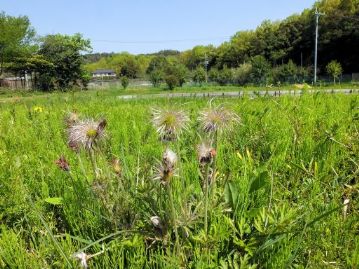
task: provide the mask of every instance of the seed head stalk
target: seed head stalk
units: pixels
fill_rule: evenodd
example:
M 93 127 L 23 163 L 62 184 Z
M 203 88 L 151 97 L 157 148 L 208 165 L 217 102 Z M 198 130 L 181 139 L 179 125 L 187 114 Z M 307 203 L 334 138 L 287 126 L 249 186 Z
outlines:
M 177 220 L 175 208 L 174 203 L 173 195 L 172 190 L 172 186 L 173 182 L 168 182 L 170 183 L 166 185 L 167 193 L 168 193 L 169 201 L 171 209 L 171 223 L 172 223 L 175 234 L 175 250 L 178 251 L 179 249 L 179 239 L 177 227 Z
M 211 183 L 210 186 L 211 190 L 210 191 L 211 195 L 211 199 L 215 199 L 214 198 L 216 187 L 216 156 L 215 154 L 212 158 L 211 169 L 212 172 L 210 182 Z M 218 150 L 218 130 L 216 130 L 213 135 L 213 148 L 217 150 Z M 207 176 L 208 178 L 208 175 Z
M 205 169 L 204 182 L 205 200 L 205 215 L 204 226 L 206 238 L 207 240 L 208 234 L 208 211 L 209 193 L 209 180 L 208 180 L 210 165 L 208 164 L 207 163 Z
M 90 159 L 93 172 L 94 178 L 97 179 L 98 177 L 98 171 L 96 159 L 94 152 L 91 148 L 89 151 L 89 153 Z

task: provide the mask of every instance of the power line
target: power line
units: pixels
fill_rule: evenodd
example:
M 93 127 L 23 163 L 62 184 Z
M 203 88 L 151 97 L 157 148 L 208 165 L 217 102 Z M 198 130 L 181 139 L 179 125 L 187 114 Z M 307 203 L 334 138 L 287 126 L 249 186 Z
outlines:
M 93 42 L 114 43 L 123 44 L 160 44 L 169 43 L 188 42 L 194 42 L 207 41 L 222 40 L 231 38 L 228 36 L 223 36 L 221 37 L 206 38 L 200 39 L 183 39 L 163 40 L 139 40 L 135 41 L 115 40 L 99 40 L 95 39 L 91 41 Z

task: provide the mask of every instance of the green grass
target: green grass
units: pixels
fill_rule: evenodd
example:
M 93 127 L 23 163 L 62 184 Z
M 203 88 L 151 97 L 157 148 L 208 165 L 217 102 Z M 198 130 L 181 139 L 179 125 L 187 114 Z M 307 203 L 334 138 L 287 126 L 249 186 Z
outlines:
M 295 97 L 245 99 L 213 99 L 212 105 L 223 105 L 237 113 L 242 121 L 232 129 L 218 135 L 216 163 L 217 179 L 209 192 L 208 212 L 205 209 L 205 195 L 200 178 L 201 174 L 196 155 L 196 146 L 204 135 L 199 129 L 197 118 L 201 110 L 209 106 L 207 99 L 139 100 L 123 101 L 113 98 L 120 90 L 105 92 L 96 91 L 54 94 L 13 99 L 0 103 L 0 230 L 0 268 L 77 268 L 80 263 L 71 256 L 79 251 L 97 255 L 87 261 L 91 268 L 359 268 L 359 142 L 359 97 L 355 95 L 326 95 L 318 94 Z M 169 145 L 179 156 L 178 177 L 172 178 L 169 191 L 153 180 L 155 168 L 165 148 L 151 123 L 151 108 L 183 109 L 189 113 L 191 123 L 178 141 Z M 96 152 L 97 177 L 93 172 L 91 159 L 84 150 L 77 154 L 67 147 L 64 117 L 68 111 L 76 111 L 83 117 L 106 118 L 108 124 L 106 128 L 107 137 Z M 62 154 L 70 162 L 71 172 L 62 171 L 54 163 Z M 162 233 L 151 225 L 150 216 L 160 216 L 165 227 Z M 112 158 L 120 159 L 121 175 L 114 173 L 111 163 Z M 346 218 L 342 215 L 344 197 L 350 200 Z M 208 233 L 205 232 L 205 219 L 208 214 Z
M 191 86 L 176 87 L 173 91 L 167 90 L 165 85 L 163 85 L 159 88 L 147 87 L 129 87 L 125 90 L 121 87 L 111 87 L 100 89 L 91 89 L 84 91 L 75 91 L 71 94 L 77 95 L 81 97 L 86 96 L 95 96 L 93 95 L 104 97 L 124 95 L 141 95 L 165 93 L 205 93 L 209 92 L 248 91 L 271 90 L 292 90 L 297 88 L 292 85 L 284 85 L 280 87 L 239 86 L 217 86 L 213 85 Z M 34 90 L 33 91 L 23 90 L 11 90 L 3 88 L 0 88 L 0 102 L 13 99 L 32 98 L 36 97 L 43 98 L 59 94 L 62 96 L 63 92 L 56 91 L 48 93 Z M 311 88 L 315 90 L 330 89 L 359 89 L 359 83 L 338 83 L 336 84 L 325 84 L 315 87 Z

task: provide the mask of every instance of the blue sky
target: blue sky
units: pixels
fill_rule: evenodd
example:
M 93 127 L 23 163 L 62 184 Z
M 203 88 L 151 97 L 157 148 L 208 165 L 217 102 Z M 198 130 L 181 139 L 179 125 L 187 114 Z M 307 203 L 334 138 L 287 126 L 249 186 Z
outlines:
M 164 49 L 173 49 L 182 50 L 189 49 L 196 45 L 205 45 L 209 44 L 218 45 L 240 30 L 254 29 L 265 19 L 275 20 L 282 19 L 294 13 L 300 13 L 303 9 L 311 7 L 315 0 L 216 0 L 131 0 L 60 0 L 0 0 L 0 10 L 12 16 L 27 15 L 39 35 L 43 35 L 56 33 L 71 34 L 78 32 L 91 41 L 94 52 L 118 52 L 127 51 L 134 54 L 154 52 Z

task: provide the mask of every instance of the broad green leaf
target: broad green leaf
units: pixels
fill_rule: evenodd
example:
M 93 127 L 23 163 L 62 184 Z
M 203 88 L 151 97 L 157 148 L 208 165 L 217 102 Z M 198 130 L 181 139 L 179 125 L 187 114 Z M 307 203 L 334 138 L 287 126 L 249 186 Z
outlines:
M 225 187 L 225 199 L 226 203 L 234 209 L 237 203 L 237 201 L 239 197 L 239 192 L 238 188 L 235 184 L 234 182 L 228 182 Z
M 259 176 L 252 181 L 250 188 L 249 193 L 252 193 L 261 189 L 262 188 L 264 188 L 269 182 L 268 180 L 269 176 L 267 171 L 265 171 L 261 173 L 260 172 Z

